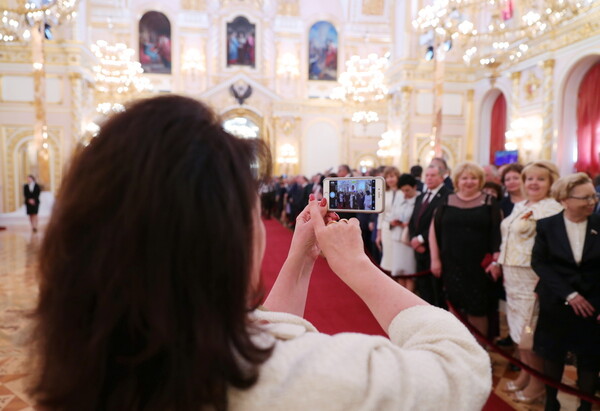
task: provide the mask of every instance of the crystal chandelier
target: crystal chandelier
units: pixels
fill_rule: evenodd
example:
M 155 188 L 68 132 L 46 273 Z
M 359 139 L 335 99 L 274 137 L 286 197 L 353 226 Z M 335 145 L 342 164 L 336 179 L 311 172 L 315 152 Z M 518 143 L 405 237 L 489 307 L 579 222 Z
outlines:
M 296 152 L 296 150 L 294 146 L 288 143 L 281 146 L 279 150 L 280 154 L 277 159 L 277 163 L 282 164 L 298 164 L 298 158 Z
M 523 58 L 529 50 L 530 43 L 552 29 L 563 25 L 584 14 L 591 8 L 600 2 L 596 0 L 554 0 L 550 1 L 534 0 L 520 1 L 518 5 L 522 13 L 518 16 L 513 7 L 514 0 L 434 0 L 433 3 L 421 9 L 413 23 L 414 28 L 429 36 L 428 51 L 442 45 L 448 51 L 454 43 L 461 46 L 464 52 L 463 59 L 467 64 L 477 64 L 481 67 L 493 69 L 511 64 Z
M 139 62 L 131 60 L 135 54 L 134 50 L 121 43 L 112 45 L 101 39 L 91 46 L 92 51 L 98 59 L 98 64 L 94 66 L 95 83 L 97 103 L 97 111 L 102 114 L 124 110 L 123 103 L 135 97 L 141 93 L 153 89 L 148 79 L 142 76 L 143 70 Z
M 333 90 L 331 98 L 353 104 L 356 109 L 352 117 L 352 121 L 360 123 L 365 123 L 375 122 L 379 120 L 377 112 L 366 109 L 369 104 L 381 101 L 386 97 L 388 90 L 385 84 L 385 72 L 389 66 L 389 60 L 387 56 L 383 57 L 379 57 L 375 54 L 369 54 L 368 58 L 362 58 L 358 56 L 353 56 L 346 63 L 346 71 L 339 76 L 338 81 L 340 85 Z
M 35 27 L 40 24 L 44 25 L 46 38 L 51 37 L 50 28 L 59 24 L 64 21 L 69 21 L 75 17 L 78 3 L 78 0 L 21 1 L 17 0 L 7 0 L 1 4 L 5 7 L 0 9 L 0 12 L 2 16 L 0 26 L 0 41 L 6 42 L 21 41 L 28 41 L 31 36 L 31 30 Z
M 377 156 L 381 158 L 391 158 L 400 155 L 399 145 L 400 141 L 400 135 L 398 131 L 388 130 L 381 135 L 381 139 L 378 143 L 379 148 L 377 151 Z

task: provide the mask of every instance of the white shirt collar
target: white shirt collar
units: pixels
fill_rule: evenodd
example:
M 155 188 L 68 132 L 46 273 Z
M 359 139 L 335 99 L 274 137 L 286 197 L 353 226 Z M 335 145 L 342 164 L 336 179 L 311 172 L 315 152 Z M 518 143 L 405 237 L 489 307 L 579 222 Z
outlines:
M 433 198 L 439 191 L 444 185 L 442 182 L 439 186 L 431 190 L 428 189 L 425 193 L 430 192 L 431 194 L 430 198 Z

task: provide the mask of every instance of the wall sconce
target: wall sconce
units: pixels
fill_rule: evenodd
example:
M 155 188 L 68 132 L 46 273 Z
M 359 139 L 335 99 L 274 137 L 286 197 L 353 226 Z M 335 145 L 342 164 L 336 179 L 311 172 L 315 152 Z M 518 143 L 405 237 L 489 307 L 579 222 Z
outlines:
M 532 156 L 534 149 L 540 146 L 540 144 L 543 123 L 541 118 L 537 116 L 531 116 L 518 118 L 511 122 L 510 129 L 505 132 L 505 149 L 508 151 L 512 151 L 521 150 L 525 155 L 525 160 L 529 160 Z
M 390 158 L 395 157 L 400 155 L 400 150 L 398 149 L 400 137 L 400 133 L 398 131 L 388 130 L 382 134 L 380 139 L 378 143 L 379 148 L 376 153 L 378 157 L 385 158 Z
M 198 49 L 192 49 L 187 50 L 184 54 L 183 58 L 182 71 L 187 72 L 193 74 L 203 72 L 206 70 L 205 65 L 205 59 Z
M 277 158 L 277 163 L 282 167 L 285 174 L 289 174 L 291 167 L 298 163 L 298 159 L 296 150 L 293 145 L 288 143 L 289 144 L 284 144 L 279 147 L 279 155 Z
M 368 158 L 360 160 L 359 164 L 359 168 L 362 174 L 366 173 L 369 169 L 373 168 L 375 164 L 374 160 L 370 158 Z
M 277 65 L 277 75 L 282 76 L 288 78 L 294 77 L 298 77 L 300 73 L 299 70 L 299 62 L 297 58 L 294 54 L 290 53 L 285 53 L 280 57 L 278 58 Z

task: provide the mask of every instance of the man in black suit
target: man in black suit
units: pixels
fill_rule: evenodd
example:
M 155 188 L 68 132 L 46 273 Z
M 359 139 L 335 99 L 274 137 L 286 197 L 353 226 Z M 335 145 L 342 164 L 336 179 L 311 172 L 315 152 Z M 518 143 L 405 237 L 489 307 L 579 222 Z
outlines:
M 409 233 L 411 246 L 415 251 L 418 272 L 425 271 L 430 269 L 430 255 L 428 241 L 429 229 L 435 210 L 451 192 L 444 184 L 444 171 L 436 165 L 430 164 L 425 171 L 425 183 L 427 190 L 417 197 L 412 215 L 409 224 Z M 440 279 L 430 274 L 416 278 L 416 290 L 422 298 L 430 303 L 439 307 L 446 308 L 445 302 L 442 291 L 442 284 Z

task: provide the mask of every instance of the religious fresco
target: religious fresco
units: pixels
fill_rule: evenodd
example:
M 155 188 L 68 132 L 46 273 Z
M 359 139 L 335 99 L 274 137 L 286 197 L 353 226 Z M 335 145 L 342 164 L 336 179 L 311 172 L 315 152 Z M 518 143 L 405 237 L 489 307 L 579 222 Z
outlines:
M 162 13 L 155 11 L 151 11 L 144 14 L 140 20 L 139 25 L 139 56 L 140 62 L 145 73 L 171 74 L 171 26 L 167 17 Z
M 237 16 L 231 23 L 227 23 L 227 67 L 236 66 L 249 66 L 254 68 L 256 63 L 256 25 L 249 22 L 248 19 L 242 16 Z
M 338 69 L 337 70 L 338 52 L 338 33 L 332 23 L 325 21 L 319 21 L 310 28 L 308 42 L 309 60 L 308 65 L 309 80 L 318 80 L 337 81 Z

